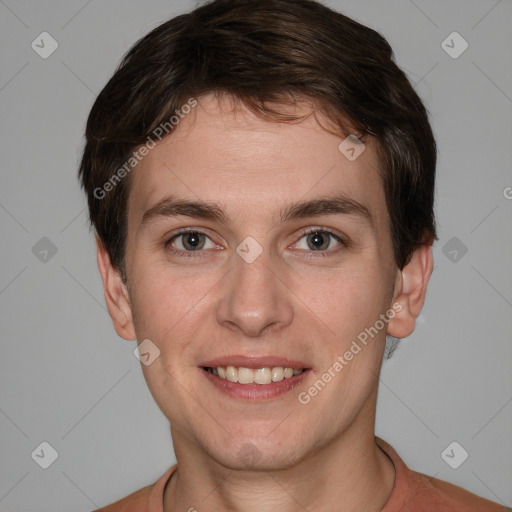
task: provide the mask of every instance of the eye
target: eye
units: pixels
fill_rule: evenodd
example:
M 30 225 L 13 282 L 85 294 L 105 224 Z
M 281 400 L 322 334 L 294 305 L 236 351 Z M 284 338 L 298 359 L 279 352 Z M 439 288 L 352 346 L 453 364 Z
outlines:
M 170 251 L 175 253 L 192 252 L 198 252 L 204 249 L 211 249 L 216 247 L 216 245 L 206 234 L 199 231 L 191 231 L 182 232 L 175 235 L 169 240 L 166 242 L 166 246 Z
M 345 242 L 337 235 L 329 230 L 314 228 L 303 234 L 303 235 L 295 245 L 299 249 L 309 251 L 323 252 L 334 248 L 340 245 L 345 246 Z

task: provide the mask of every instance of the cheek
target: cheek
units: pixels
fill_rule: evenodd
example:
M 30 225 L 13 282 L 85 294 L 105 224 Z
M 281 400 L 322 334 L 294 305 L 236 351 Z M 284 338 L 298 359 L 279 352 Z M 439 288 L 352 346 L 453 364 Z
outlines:
M 153 263 L 146 257 L 143 265 L 139 265 L 133 275 L 133 284 L 130 295 L 135 328 L 138 339 L 149 338 L 160 347 L 161 351 L 166 351 L 169 347 L 169 340 L 172 340 L 173 350 L 177 352 L 184 345 L 196 337 L 201 321 L 207 313 L 205 308 L 209 307 L 209 300 L 216 283 L 220 279 L 215 273 L 196 275 L 186 275 L 178 270 L 173 270 L 169 268 L 168 264 L 159 262 Z
M 161 338 L 163 329 L 168 329 L 177 322 L 186 305 L 186 294 L 176 293 L 176 289 L 180 289 L 179 279 L 171 279 L 147 260 L 142 265 L 135 260 L 130 277 L 130 297 L 135 327 L 138 337 Z
M 388 286 L 384 274 L 375 260 L 356 256 L 336 267 L 314 272 L 301 272 L 300 275 L 295 274 L 294 293 L 306 307 L 316 324 L 323 323 L 327 333 L 339 340 L 345 340 L 358 334 L 361 329 L 373 324 L 378 317 L 387 307 L 386 303 Z

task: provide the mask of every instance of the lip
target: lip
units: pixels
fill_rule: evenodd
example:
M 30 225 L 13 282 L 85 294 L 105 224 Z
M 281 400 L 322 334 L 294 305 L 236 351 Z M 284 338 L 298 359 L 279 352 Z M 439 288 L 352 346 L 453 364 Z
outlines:
M 254 402 L 259 402 L 272 399 L 283 395 L 289 392 L 301 384 L 304 380 L 310 374 L 311 370 L 307 369 L 301 373 L 290 378 L 268 384 L 241 384 L 236 382 L 232 382 L 210 373 L 202 367 L 198 370 L 220 391 L 232 398 L 240 400 L 240 399 L 247 400 Z M 214 360 L 203 366 L 210 366 L 210 364 L 219 360 Z M 216 366 L 223 366 L 222 363 Z M 279 364 L 273 366 L 282 366 Z M 284 360 L 280 359 L 281 363 Z
M 200 364 L 199 367 L 209 367 L 213 368 L 229 366 L 242 367 L 251 369 L 255 369 L 267 367 L 271 368 L 276 367 L 299 369 L 311 369 L 306 363 L 299 361 L 276 356 L 254 356 L 232 355 L 230 356 L 225 356 L 206 361 Z

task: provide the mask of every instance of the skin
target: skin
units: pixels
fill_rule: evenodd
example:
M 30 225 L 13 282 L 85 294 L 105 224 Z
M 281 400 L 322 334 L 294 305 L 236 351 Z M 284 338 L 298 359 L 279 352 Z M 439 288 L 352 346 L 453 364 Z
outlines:
M 402 308 L 386 325 L 388 333 L 401 339 L 411 334 L 423 305 L 433 262 L 430 244 L 418 248 L 402 271 L 394 263 L 388 214 L 377 166 L 375 142 L 368 139 L 364 153 L 351 162 L 337 148 L 344 137 L 327 132 L 328 121 L 318 114 L 294 124 L 265 121 L 225 96 L 206 95 L 168 138 L 151 150 L 134 171 L 129 201 L 125 284 L 98 241 L 98 263 L 104 285 L 107 306 L 118 334 L 129 341 L 149 339 L 160 349 L 160 355 L 151 365 L 142 367 L 147 384 L 156 402 L 170 422 L 178 469 L 165 489 L 164 510 L 241 511 L 247 512 L 278 509 L 284 512 L 304 510 L 380 511 L 391 494 L 395 476 L 393 464 L 375 443 L 374 432 L 378 380 L 387 330 L 383 329 L 305 406 L 298 401 L 298 394 L 313 385 L 349 348 L 353 340 L 396 303 Z M 275 355 L 303 361 L 312 369 L 300 386 L 284 395 L 260 403 L 234 399 L 218 391 L 202 374 L 199 364 L 215 357 L 234 354 Z M 373 217 L 373 224 L 356 214 L 322 214 L 281 222 L 280 213 L 289 203 L 328 197 L 340 192 L 366 206 Z M 143 214 L 166 196 L 218 204 L 225 214 L 225 222 L 182 216 L 159 216 L 142 225 Z M 184 226 L 206 231 L 205 248 L 189 256 L 170 253 L 168 241 Z M 305 231 L 308 227 L 331 230 L 350 243 L 346 247 L 324 233 L 325 248 L 316 252 Z M 249 264 L 235 252 L 238 245 L 250 235 L 264 250 L 256 260 Z M 310 114 L 312 106 L 302 102 L 293 107 L 281 105 L 279 110 Z M 185 252 L 186 236 L 172 240 L 170 247 Z M 239 454 L 248 447 L 256 454 L 250 462 Z

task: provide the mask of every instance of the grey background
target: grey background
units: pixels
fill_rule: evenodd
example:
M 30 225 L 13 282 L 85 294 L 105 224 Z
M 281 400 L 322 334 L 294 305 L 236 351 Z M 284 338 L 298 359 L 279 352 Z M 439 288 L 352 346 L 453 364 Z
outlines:
M 0 0 L 0 50 L 2 62 L 0 80 L 1 157 L 0 192 L 0 301 L 1 343 L 0 374 L 0 508 L 1 512 L 86 511 L 118 499 L 156 480 L 175 461 L 167 421 L 152 400 L 133 350 L 137 344 L 117 338 L 105 308 L 92 234 L 88 230 L 84 199 L 75 178 L 86 118 L 94 99 L 113 72 L 122 55 L 141 36 L 170 17 L 194 7 L 194 1 Z M 392 1 L 330 0 L 329 5 L 380 31 L 392 43 L 399 65 L 406 71 L 429 108 L 439 147 L 437 205 L 440 239 L 434 250 L 435 266 L 426 304 L 414 335 L 400 343 L 392 358 L 384 363 L 377 415 L 377 434 L 393 445 L 411 468 L 462 486 L 478 494 L 512 507 L 512 342 L 512 228 L 512 188 L 512 62 L 511 40 L 512 2 L 508 0 Z M 457 60 L 445 53 L 440 43 L 453 31 L 458 31 L 470 46 Z M 48 31 L 60 46 L 48 59 L 42 59 L 30 46 L 42 31 Z M 440 454 L 453 440 L 470 454 L 458 469 L 449 468 Z M 58 452 L 58 459 L 44 471 L 30 455 L 45 440 Z M 46 236 L 58 252 L 41 253 L 48 244 Z

